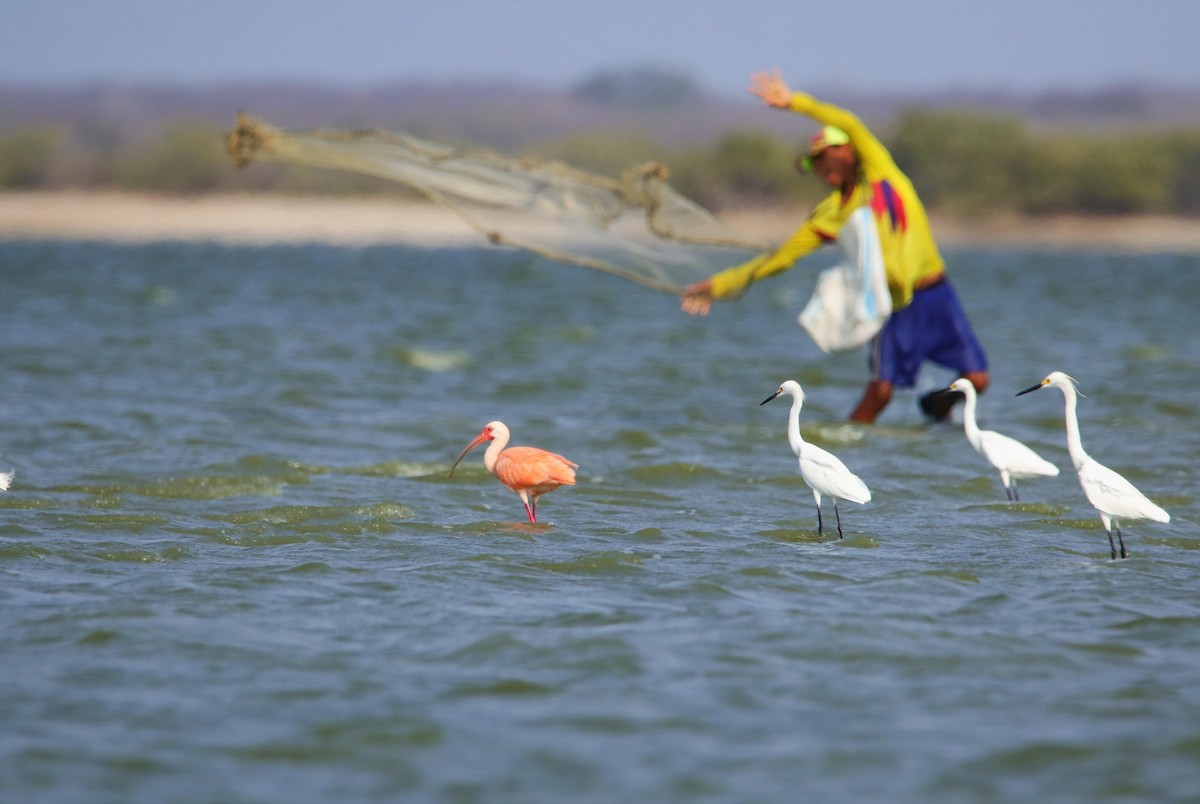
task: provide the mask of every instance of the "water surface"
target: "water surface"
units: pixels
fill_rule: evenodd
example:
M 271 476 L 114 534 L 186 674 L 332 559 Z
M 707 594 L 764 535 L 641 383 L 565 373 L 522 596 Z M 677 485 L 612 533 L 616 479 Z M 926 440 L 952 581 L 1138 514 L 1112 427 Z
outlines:
M 949 253 L 952 275 L 993 361 L 993 389 L 981 398 L 982 423 L 1025 441 L 1064 470 L 1058 478 L 1025 482 L 1015 506 L 956 425 L 927 426 L 904 391 L 875 428 L 844 424 L 866 378 L 863 354 L 821 355 L 794 323 L 813 278 L 800 268 L 697 320 L 679 313 L 676 300 L 608 276 L 497 250 L 35 243 L 0 243 L 5 308 L 0 353 L 0 469 L 16 469 L 15 487 L 0 497 L 4 694 L 0 699 L 0 801 L 680 801 L 1194 801 L 1200 798 L 1200 615 L 1196 488 L 1200 267 L 1197 257 L 969 250 Z M 1084 445 L 1172 513 L 1171 524 L 1128 523 L 1129 560 L 1116 562 L 1066 459 L 1059 392 L 1012 396 L 1057 368 L 1080 380 Z M 539 526 L 525 524 L 520 500 L 487 475 L 477 452 L 446 477 L 457 452 L 492 418 L 507 422 L 516 440 L 564 453 L 581 464 L 578 485 L 542 498 Z M 757 404 L 790 377 L 805 385 L 804 435 L 838 454 L 874 490 L 871 504 L 842 506 L 845 540 L 817 536 L 815 510 L 785 440 L 787 401 Z M 930 369 L 923 391 L 954 378 Z

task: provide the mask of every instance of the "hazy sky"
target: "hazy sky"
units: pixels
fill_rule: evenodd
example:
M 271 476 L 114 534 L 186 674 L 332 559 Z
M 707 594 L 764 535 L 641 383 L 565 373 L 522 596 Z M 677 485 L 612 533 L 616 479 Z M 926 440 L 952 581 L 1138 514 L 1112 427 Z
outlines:
M 793 86 L 924 91 L 958 88 L 1035 91 L 1052 88 L 1086 89 L 1129 81 L 1193 87 L 1200 84 L 1200 0 L 0 0 L 0 82 L 157 81 L 200 83 L 292 79 L 344 86 L 365 86 L 401 79 L 508 79 L 554 87 L 567 86 L 599 70 L 644 64 L 679 69 L 713 92 L 742 93 L 752 70 L 779 65 Z

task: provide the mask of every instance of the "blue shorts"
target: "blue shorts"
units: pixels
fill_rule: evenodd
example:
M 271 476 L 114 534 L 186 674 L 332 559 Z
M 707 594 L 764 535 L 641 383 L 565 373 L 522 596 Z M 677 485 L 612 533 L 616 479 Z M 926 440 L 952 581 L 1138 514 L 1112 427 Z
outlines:
M 903 388 L 914 387 L 922 362 L 930 361 L 961 374 L 987 371 L 987 358 L 966 317 L 957 295 L 947 278 L 926 288 L 916 291 L 909 305 L 893 313 L 871 343 L 869 362 L 872 379 L 886 381 Z

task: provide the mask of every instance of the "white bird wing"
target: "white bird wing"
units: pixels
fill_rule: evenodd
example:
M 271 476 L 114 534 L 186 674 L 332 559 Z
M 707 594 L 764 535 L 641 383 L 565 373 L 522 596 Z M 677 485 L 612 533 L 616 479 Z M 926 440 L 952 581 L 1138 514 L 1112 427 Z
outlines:
M 1080 483 L 1090 503 L 1100 512 L 1118 519 L 1148 519 L 1160 522 L 1169 522 L 1170 517 L 1168 513 L 1151 501 L 1123 476 L 1089 457 L 1078 469 Z
M 1060 473 L 1058 467 L 1042 458 L 1028 446 L 1018 440 L 994 431 L 981 431 L 980 452 L 997 469 L 1006 470 L 1016 477 L 1056 476 Z
M 799 464 L 802 477 L 809 486 L 826 495 L 862 504 L 871 500 L 871 494 L 865 483 L 848 469 L 840 459 L 818 446 L 805 442 L 799 454 Z

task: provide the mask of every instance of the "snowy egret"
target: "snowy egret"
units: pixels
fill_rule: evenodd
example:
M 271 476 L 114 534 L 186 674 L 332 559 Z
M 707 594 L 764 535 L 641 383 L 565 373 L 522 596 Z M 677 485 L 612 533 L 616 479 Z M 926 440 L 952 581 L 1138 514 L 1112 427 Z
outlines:
M 991 430 L 980 430 L 976 419 L 977 395 L 975 387 L 967 378 L 958 378 L 945 391 L 950 392 L 961 392 L 965 398 L 963 417 L 965 434 L 969 444 L 998 470 L 1009 501 L 1019 501 L 1015 480 L 1043 476 L 1053 477 L 1059 474 L 1058 468 L 1038 455 L 1029 447 L 1013 438 Z
M 1083 449 L 1077 415 L 1077 392 L 1073 378 L 1056 370 L 1038 384 L 1019 392 L 1018 396 L 1050 386 L 1059 388 L 1065 397 L 1065 420 L 1068 450 L 1086 497 L 1099 513 L 1110 543 L 1111 557 L 1115 559 L 1118 553 L 1113 541 L 1114 529 L 1120 546 L 1120 558 L 1126 558 L 1127 554 L 1120 531 L 1120 519 L 1147 519 L 1164 523 L 1171 521 L 1169 514 L 1146 497 L 1121 475 L 1097 462 Z
M 11 472 L 0 472 L 0 491 L 5 491 L 9 489 L 12 481 L 15 476 L 15 472 L 9 471 Z
M 838 458 L 827 451 L 802 439 L 799 424 L 799 414 L 805 398 L 803 390 L 797 382 L 789 380 L 783 383 L 775 393 L 759 404 L 764 405 L 785 393 L 792 395 L 793 401 L 788 421 L 788 439 L 792 450 L 797 457 L 801 474 L 805 482 L 813 491 L 818 513 L 818 534 L 823 532 L 821 509 L 822 494 L 833 497 L 839 537 L 843 536 L 837 504 L 839 498 L 862 504 L 871 500 L 871 493 L 863 481 L 851 472 Z
M 510 431 L 501 421 L 492 421 L 487 424 L 476 438 L 462 450 L 450 471 L 450 477 L 460 461 L 473 448 L 486 441 L 492 441 L 484 455 L 485 468 L 504 485 L 519 495 L 524 504 L 529 521 L 536 524 L 536 508 L 538 497 L 562 486 L 575 484 L 575 470 L 579 466 L 561 455 L 533 447 L 520 446 L 505 449 L 510 439 Z

